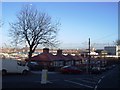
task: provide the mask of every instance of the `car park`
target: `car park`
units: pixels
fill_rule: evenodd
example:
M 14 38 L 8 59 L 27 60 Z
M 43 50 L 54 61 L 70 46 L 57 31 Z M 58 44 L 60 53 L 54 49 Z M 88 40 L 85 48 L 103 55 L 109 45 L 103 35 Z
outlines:
M 75 66 L 65 66 L 61 68 L 60 71 L 62 73 L 75 74 L 82 73 L 82 70 Z

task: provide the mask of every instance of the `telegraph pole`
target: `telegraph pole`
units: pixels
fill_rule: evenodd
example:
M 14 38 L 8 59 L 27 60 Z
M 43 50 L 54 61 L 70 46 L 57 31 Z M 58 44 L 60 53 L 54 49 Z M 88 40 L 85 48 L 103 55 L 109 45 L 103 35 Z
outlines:
M 90 37 L 89 40 L 89 44 L 88 42 L 89 48 L 89 52 L 88 63 L 88 71 L 90 74 L 90 66 L 91 68 L 90 61 L 90 57 L 91 59 L 90 54 Z

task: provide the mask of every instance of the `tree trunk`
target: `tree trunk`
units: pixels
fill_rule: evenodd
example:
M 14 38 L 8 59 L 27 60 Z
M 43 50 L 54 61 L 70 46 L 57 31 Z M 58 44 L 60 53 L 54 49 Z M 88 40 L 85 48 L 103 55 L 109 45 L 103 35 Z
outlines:
M 28 55 L 29 60 L 32 56 L 32 51 L 30 51 Z
M 33 51 L 32 49 L 32 45 L 31 47 L 30 45 L 29 50 L 28 58 L 31 59 Z

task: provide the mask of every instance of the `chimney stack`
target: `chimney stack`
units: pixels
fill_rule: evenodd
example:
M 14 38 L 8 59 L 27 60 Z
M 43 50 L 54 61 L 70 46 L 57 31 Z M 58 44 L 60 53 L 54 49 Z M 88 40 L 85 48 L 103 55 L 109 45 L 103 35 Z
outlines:
M 62 55 L 62 50 L 60 49 L 58 50 L 57 51 L 57 55 Z
M 43 48 L 43 53 L 49 53 L 49 48 Z

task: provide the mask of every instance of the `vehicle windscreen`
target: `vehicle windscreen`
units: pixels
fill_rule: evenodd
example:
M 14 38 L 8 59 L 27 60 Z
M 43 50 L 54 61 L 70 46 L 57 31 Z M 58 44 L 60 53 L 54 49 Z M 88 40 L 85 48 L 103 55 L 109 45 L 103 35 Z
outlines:
M 20 66 L 25 66 L 26 64 L 27 63 L 23 61 L 19 61 L 16 63 Z

